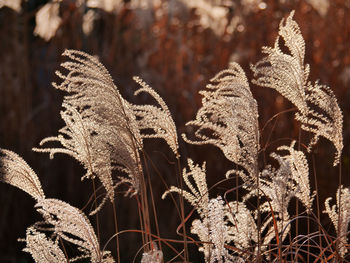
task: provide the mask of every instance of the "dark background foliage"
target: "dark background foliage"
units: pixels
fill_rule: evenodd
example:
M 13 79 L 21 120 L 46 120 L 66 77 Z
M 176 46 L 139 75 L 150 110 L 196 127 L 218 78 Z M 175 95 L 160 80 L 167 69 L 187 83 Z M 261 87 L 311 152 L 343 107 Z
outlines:
M 201 98 L 198 93 L 215 73 L 227 67 L 230 60 L 234 60 L 241 64 L 247 75 L 251 79 L 250 63 L 254 63 L 262 57 L 261 46 L 272 46 L 278 32 L 279 21 L 293 9 L 306 43 L 306 63 L 310 64 L 312 81 L 319 79 L 321 83 L 329 85 L 334 91 L 344 114 L 344 148 L 342 162 L 343 183 L 349 186 L 350 158 L 349 152 L 350 94 L 348 87 L 350 80 L 350 0 L 332 0 L 326 16 L 322 16 L 307 2 L 300 0 L 282 1 L 266 0 L 266 6 L 258 6 L 247 12 L 242 0 L 229 9 L 229 17 L 239 16 L 239 22 L 233 33 L 227 31 L 221 34 L 202 26 L 195 10 L 179 4 L 182 9 L 176 12 L 158 5 L 148 9 L 132 8 L 127 4 L 111 13 L 98 9 L 98 18 L 94 21 L 93 30 L 88 36 L 82 29 L 83 14 L 88 10 L 77 6 L 74 0 L 64 0 L 60 8 L 61 24 L 55 35 L 49 42 L 33 34 L 35 26 L 35 13 L 48 1 L 30 0 L 22 3 L 22 11 L 18 13 L 6 7 L 0 9 L 0 147 L 12 150 L 21 155 L 38 174 L 47 196 L 62 199 L 79 208 L 83 208 L 92 193 L 91 181 L 80 181 L 83 170 L 75 160 L 61 155 L 50 161 L 47 155 L 32 152 L 31 148 L 37 146 L 42 138 L 56 134 L 63 124 L 59 114 L 63 93 L 54 89 L 50 83 L 58 80 L 54 73 L 63 59 L 60 54 L 66 49 L 77 49 L 98 56 L 111 74 L 123 96 L 129 100 L 138 103 L 150 102 L 147 97 L 133 98 L 136 86 L 131 77 L 137 74 L 146 80 L 166 101 L 178 127 L 179 134 L 187 131 L 184 124 L 193 118 L 201 103 Z M 17 242 L 17 238 L 25 237 L 25 228 L 40 218 L 33 208 L 34 203 L 28 195 L 8 185 L 0 184 L 0 262 L 31 262 L 30 257 L 21 251 L 24 244 Z M 329 141 L 321 140 L 312 153 L 307 155 L 312 174 L 316 173 L 320 200 L 335 194 L 338 184 L 339 167 L 331 167 L 335 150 Z M 262 132 L 262 160 L 279 145 L 289 143 L 292 138 L 297 139 L 299 135 L 299 124 L 293 121 L 293 113 L 285 113 L 270 123 Z M 198 162 L 207 161 L 209 186 L 224 178 L 225 171 L 231 167 L 220 151 L 210 146 L 201 147 L 188 145 L 181 141 L 182 164 L 188 156 Z M 179 221 L 169 200 L 164 201 L 159 198 L 166 189 L 152 169 L 150 173 L 155 196 L 162 237 L 167 238 L 179 238 L 175 232 Z M 260 128 L 276 113 L 291 108 L 291 104 L 274 91 L 251 84 L 253 94 L 258 102 Z M 176 185 L 176 167 L 174 157 L 164 143 L 151 139 L 146 145 L 146 150 L 169 185 Z M 125 198 L 120 194 L 117 198 L 118 217 L 121 229 L 139 229 L 136 200 Z M 123 262 L 130 262 L 137 251 L 142 246 L 139 234 L 127 233 L 121 235 Z M 107 241 L 114 229 L 111 208 L 108 204 L 101 214 L 101 245 Z M 212 196 L 231 187 L 227 184 L 212 190 Z M 307 142 L 310 138 L 307 133 L 301 132 L 301 140 Z M 324 224 L 330 223 L 325 217 Z

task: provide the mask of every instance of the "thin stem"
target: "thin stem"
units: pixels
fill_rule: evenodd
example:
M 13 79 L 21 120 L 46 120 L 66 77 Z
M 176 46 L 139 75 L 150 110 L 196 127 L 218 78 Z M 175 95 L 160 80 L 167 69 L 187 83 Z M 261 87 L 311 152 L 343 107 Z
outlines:
M 183 179 L 181 173 L 181 166 L 179 157 L 177 157 L 178 172 L 179 176 L 181 193 L 180 196 L 180 201 L 181 219 L 183 227 L 184 248 L 184 254 L 185 262 L 189 262 L 188 248 L 187 245 L 187 237 L 185 225 L 184 200 L 182 192 L 183 190 Z
M 318 185 L 317 180 L 315 167 L 316 167 L 315 163 L 315 159 L 314 154 L 312 154 L 312 158 L 313 172 L 315 184 L 316 192 L 316 199 L 317 213 L 317 217 L 320 222 L 320 211 L 319 194 Z M 319 243 L 322 248 L 322 239 L 320 235 L 319 239 Z M 321 233 L 321 228 L 319 224 L 318 228 L 320 233 Z
M 142 212 L 140 200 L 139 201 L 138 195 L 136 195 L 136 199 L 137 203 L 138 211 L 140 226 L 142 235 L 142 243 L 145 244 L 146 244 L 145 237 L 145 233 L 143 223 L 142 216 Z
M 151 236 L 158 240 L 162 241 L 165 244 L 172 250 L 181 257 L 182 260 L 186 260 L 185 259 L 174 247 L 170 245 L 170 241 L 172 243 L 183 243 L 183 241 L 181 240 L 168 239 L 160 238 L 157 236 L 153 234 L 151 234 Z M 114 237 L 124 233 L 140 233 L 145 234 L 147 233 L 141 230 L 123 230 L 116 234 L 115 234 L 111 237 L 109 239 L 104 246 L 102 251 L 105 251 L 106 248 L 109 243 Z M 206 243 L 211 244 L 210 242 L 202 242 L 196 241 L 192 239 L 192 240 L 186 242 L 197 245 L 204 244 Z M 225 245 L 226 248 L 229 248 L 239 252 L 243 252 L 242 251 L 232 247 Z
M 308 237 L 307 242 L 307 263 L 311 262 L 310 261 L 310 240 Z M 307 221 L 307 232 L 309 235 L 310 231 L 310 221 L 308 216 Z
M 61 245 L 63 249 L 63 251 L 67 260 L 67 263 L 71 262 L 69 260 L 69 259 L 68 255 L 63 242 L 60 236 L 59 239 Z
M 288 109 L 280 112 L 271 117 L 265 124 L 261 130 L 261 134 L 262 134 L 267 125 L 274 119 L 283 114 L 286 113 L 294 111 L 295 111 L 298 109 L 295 107 Z
M 151 244 L 151 246 L 148 248 L 151 249 L 152 244 L 152 239 L 150 226 L 149 211 L 147 193 L 147 189 L 145 181 L 143 176 L 142 175 L 141 182 L 141 206 L 142 216 L 146 233 L 147 233 L 145 237 L 145 242 Z
M 150 190 L 152 206 L 153 213 L 154 215 L 154 219 L 156 227 L 157 234 L 160 238 L 160 234 L 158 220 L 156 208 L 154 198 L 152 186 L 150 178 L 150 175 L 147 163 L 147 161 L 144 154 L 143 155 L 145 166 L 147 177 L 148 182 Z M 159 249 L 162 250 L 162 245 L 160 241 L 159 242 Z
M 341 201 L 342 181 L 342 172 L 341 159 L 339 162 L 339 166 L 338 187 L 339 190 L 338 197 L 339 202 L 338 200 L 339 205 L 338 210 L 338 233 L 339 235 L 340 231 L 342 223 L 343 218 L 342 217 L 342 205 Z M 339 255 L 340 245 L 340 237 L 338 236 L 336 243 L 337 260 L 340 262 L 343 262 L 343 258 Z
M 239 185 L 239 179 L 237 175 L 235 179 L 236 183 L 236 189 L 237 187 L 236 194 L 237 209 L 238 211 L 238 207 L 239 195 L 238 189 Z
M 164 178 L 162 177 L 161 173 L 157 167 L 154 163 L 152 159 L 148 155 L 146 151 L 144 151 L 144 153 L 147 158 L 147 159 L 150 163 L 152 167 L 155 171 L 161 180 L 164 185 L 166 189 L 169 189 L 169 187 L 166 182 Z M 169 194 L 171 198 L 176 209 L 178 215 L 181 220 L 181 213 L 177 203 L 172 193 L 170 192 Z
M 118 235 L 119 229 L 118 231 L 117 215 L 116 210 L 115 201 L 112 202 L 113 210 L 113 215 L 114 219 L 115 229 L 116 235 L 117 233 Z M 120 249 L 119 240 L 119 236 L 117 235 L 116 238 L 117 255 L 117 262 L 120 263 Z
M 268 136 L 267 140 L 263 149 L 266 150 L 267 146 L 268 145 L 270 140 L 275 127 L 277 123 L 277 119 L 276 118 L 273 124 L 273 126 Z
M 299 234 L 299 203 L 297 198 L 295 202 L 296 208 L 296 231 L 295 236 L 297 237 Z M 302 130 L 301 129 L 301 125 L 299 125 L 298 134 L 298 151 L 301 151 L 301 134 Z M 309 219 L 307 219 L 308 224 L 308 228 L 307 232 L 309 235 Z M 310 244 L 308 240 L 308 242 L 308 250 Z M 309 261 L 309 256 L 307 258 Z
M 260 197 L 259 180 L 259 174 L 257 170 L 256 172 L 257 190 L 257 207 L 258 211 L 257 218 L 258 238 L 258 245 L 257 258 L 257 262 L 260 263 L 261 261 L 261 225 L 261 219 L 260 202 Z
M 148 235 L 146 234 L 143 238 L 143 244 L 149 243 L 152 247 L 152 238 L 151 236 L 149 212 L 147 194 L 147 189 L 142 168 L 141 167 L 141 159 L 140 161 L 138 157 L 137 160 L 137 167 L 139 167 L 140 190 L 141 203 L 138 198 L 138 204 L 140 204 L 139 209 L 139 215 L 142 215 L 143 225 L 145 232 L 149 234 Z M 137 141 L 132 133 L 130 132 L 130 133 L 133 138 L 132 142 L 134 147 L 135 155 L 136 156 L 138 156 L 138 152 Z M 127 124 L 129 132 L 131 130 Z M 151 249 L 151 247 L 148 248 Z
M 95 183 L 93 178 L 92 181 L 93 189 L 94 199 L 95 209 L 97 209 L 97 203 L 96 188 Z M 96 213 L 96 220 L 97 236 L 100 243 L 100 234 L 99 219 L 98 213 Z

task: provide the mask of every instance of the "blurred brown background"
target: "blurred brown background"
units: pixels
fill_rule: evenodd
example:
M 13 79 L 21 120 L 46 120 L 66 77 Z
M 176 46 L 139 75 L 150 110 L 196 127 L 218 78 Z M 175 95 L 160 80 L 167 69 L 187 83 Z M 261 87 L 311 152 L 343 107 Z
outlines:
M 151 103 L 148 97 L 132 97 L 137 85 L 132 80 L 133 75 L 139 75 L 157 91 L 167 103 L 178 127 L 179 134 L 186 132 L 185 123 L 193 118 L 202 101 L 197 92 L 204 88 L 209 79 L 233 61 L 239 62 L 251 80 L 250 63 L 254 63 L 262 57 L 261 47 L 274 45 L 280 20 L 293 10 L 306 42 L 306 63 L 310 63 L 312 83 L 319 78 L 322 84 L 327 84 L 334 90 L 344 114 L 344 149 L 342 159 L 343 184 L 349 186 L 350 158 L 349 152 L 350 96 L 350 0 L 246 0 L 228 1 L 200 0 L 196 1 L 176 0 L 163 1 L 119 0 L 64 0 L 60 1 L 32 0 L 23 1 L 7 0 L 0 2 L 0 147 L 12 150 L 21 155 L 39 175 L 47 196 L 62 199 L 75 206 L 82 208 L 91 194 L 91 182 L 79 182 L 83 171 L 76 160 L 60 155 L 49 161 L 48 156 L 30 151 L 45 137 L 57 134 L 57 130 L 64 125 L 59 114 L 63 93 L 54 89 L 50 83 L 58 80 L 54 73 L 63 59 L 60 54 L 67 48 L 81 50 L 98 56 L 111 74 L 122 94 L 127 100 L 137 103 Z M 30 256 L 20 251 L 24 246 L 16 240 L 25 236 L 25 228 L 40 218 L 33 208 L 34 203 L 27 194 L 7 185 L 0 184 L 0 262 L 32 262 Z M 315 164 L 312 163 L 312 155 L 308 155 L 311 173 L 316 172 L 321 204 L 326 196 L 334 195 L 337 188 L 339 168 L 331 167 L 335 150 L 329 141 L 322 140 L 314 149 Z M 223 179 L 225 172 L 230 166 L 220 151 L 209 146 L 202 147 L 188 145 L 180 141 L 183 164 L 188 156 L 198 162 L 207 161 L 209 186 Z M 293 113 L 287 113 L 270 123 L 262 133 L 262 148 L 267 143 L 268 137 L 271 143 L 261 155 L 267 155 L 279 145 L 289 143 L 291 138 L 298 139 L 299 125 L 293 121 Z M 259 104 L 260 128 L 276 113 L 291 108 L 291 104 L 271 89 L 257 87 L 251 84 L 252 93 Z M 169 200 L 159 200 L 165 188 L 154 175 L 154 186 L 163 237 L 176 238 L 176 228 L 179 221 L 174 213 Z M 174 158 L 163 142 L 149 141 L 145 146 L 170 186 L 176 184 Z M 121 229 L 138 229 L 136 201 L 119 196 L 117 204 Z M 139 234 L 122 234 L 122 262 L 131 262 L 142 243 Z M 105 243 L 113 229 L 113 222 L 108 204 L 101 214 L 103 227 L 101 243 Z M 306 143 L 310 138 L 306 132 L 302 132 L 301 137 Z

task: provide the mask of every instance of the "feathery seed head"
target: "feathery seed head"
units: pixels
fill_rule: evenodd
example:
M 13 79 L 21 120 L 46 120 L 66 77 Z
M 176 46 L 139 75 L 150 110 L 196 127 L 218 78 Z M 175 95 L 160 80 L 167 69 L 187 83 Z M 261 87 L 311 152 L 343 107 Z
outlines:
M 69 60 L 61 64 L 67 73 L 55 72 L 63 81 L 59 84 L 53 83 L 54 87 L 67 92 L 62 105 L 65 109 L 60 114 L 67 125 L 60 130 L 58 137 L 49 137 L 41 141 L 41 145 L 51 142 L 59 142 L 63 148 L 34 148 L 35 151 L 50 153 L 51 158 L 56 153 L 62 153 L 70 155 L 79 161 L 88 172 L 83 178 L 97 176 L 106 190 L 108 198 L 113 202 L 115 186 L 112 179 L 112 170 L 117 169 L 127 177 L 120 176 L 120 183 L 126 183 L 130 185 L 129 193 L 136 194 L 139 190 L 140 178 L 142 174 L 142 170 L 139 151 L 142 147 L 142 139 L 132 104 L 126 101 L 120 94 L 106 68 L 101 64 L 97 58 L 80 51 L 72 50 L 65 50 L 62 56 L 67 56 Z M 101 204 L 94 212 L 97 212 L 105 201 L 104 199 Z
M 0 149 L 0 181 L 4 182 L 16 187 L 26 192 L 38 201 L 45 198 L 45 194 L 44 193 L 40 182 L 37 175 L 23 159 L 18 155 L 10 150 Z
M 334 162 L 334 167 L 339 163 L 343 145 L 342 129 L 343 123 L 343 116 L 333 92 L 330 88 L 324 85 L 320 85 L 317 81 L 312 85 L 308 79 L 309 75 L 309 65 L 304 65 L 305 47 L 305 43 L 298 25 L 293 19 L 294 11 L 286 18 L 281 21 L 279 29 L 279 35 L 276 40 L 274 47 L 264 47 L 262 52 L 268 55 L 251 67 L 255 77 L 253 83 L 259 86 L 273 88 L 297 107 L 298 111 L 295 116 L 295 119 L 301 122 L 301 128 L 314 134 L 314 136 L 308 146 L 308 150 L 317 143 L 320 136 L 322 136 L 333 143 L 337 151 Z M 283 53 L 279 45 L 280 37 L 284 40 L 285 45 L 291 54 Z
M 177 158 L 180 157 L 178 150 L 178 140 L 177 135 L 176 126 L 168 108 L 166 104 L 162 98 L 147 84 L 139 77 L 134 77 L 135 82 L 142 86 L 135 92 L 135 96 L 143 92 L 150 94 L 157 102 L 160 107 L 158 107 L 151 105 L 132 105 L 133 110 L 142 136 L 144 138 L 161 138 L 165 140 L 175 154 Z M 146 133 L 148 134 L 142 133 L 143 129 L 147 130 L 152 130 L 152 134 Z
M 67 203 L 57 199 L 41 199 L 35 206 L 38 212 L 42 214 L 46 224 L 52 225 L 53 227 L 54 234 L 67 241 L 79 247 L 79 249 L 82 253 L 82 257 L 89 257 L 93 263 L 97 263 L 102 261 L 103 255 L 100 249 L 99 243 L 89 219 L 78 209 L 72 206 Z
M 192 144 L 211 144 L 216 146 L 222 150 L 227 159 L 243 167 L 253 179 L 257 172 L 257 157 L 259 146 L 259 138 L 258 117 L 257 104 L 250 91 L 247 79 L 241 67 L 236 63 L 231 63 L 229 69 L 221 71 L 211 80 L 212 84 L 207 85 L 207 90 L 199 92 L 203 95 L 202 104 L 204 105 L 198 110 L 196 119 L 189 122 L 185 125 L 198 127 L 195 133 L 196 140 L 188 139 L 187 135 L 182 135 L 185 141 Z
M 330 201 L 333 199 L 330 197 L 325 200 L 325 208 L 324 213 L 327 213 L 333 224 L 336 230 L 339 241 L 340 250 L 340 254 L 343 258 L 348 251 L 347 246 L 348 242 L 348 229 L 350 221 L 350 189 L 346 188 L 341 185 L 337 190 L 336 199 L 336 204 L 330 207 Z
M 26 233 L 26 247 L 22 250 L 31 254 L 36 263 L 59 262 L 67 262 L 66 258 L 63 252 L 59 246 L 57 242 L 58 240 L 55 242 L 50 239 L 43 233 L 39 232 L 33 227 L 28 227 Z

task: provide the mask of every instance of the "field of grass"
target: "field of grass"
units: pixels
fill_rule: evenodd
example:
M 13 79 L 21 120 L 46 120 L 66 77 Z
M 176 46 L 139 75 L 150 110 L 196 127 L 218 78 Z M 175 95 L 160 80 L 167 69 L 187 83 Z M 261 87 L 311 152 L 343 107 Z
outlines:
M 349 260 L 348 226 L 350 221 L 349 154 L 348 143 L 350 63 L 349 43 L 350 7 L 348 1 L 281 1 L 174 1 L 91 1 L 28 1 L 3 1 L 0 5 L 0 29 L 2 41 L 0 80 L 0 180 L 6 184 L 0 184 L 0 262 L 230 262 L 345 262 Z

